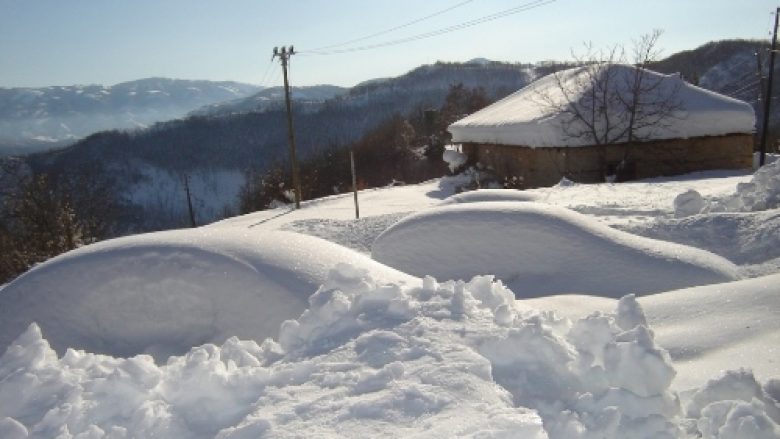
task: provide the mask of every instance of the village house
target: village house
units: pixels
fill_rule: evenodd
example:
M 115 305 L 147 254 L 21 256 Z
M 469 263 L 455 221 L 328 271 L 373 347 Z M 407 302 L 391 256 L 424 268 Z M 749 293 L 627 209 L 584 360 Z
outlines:
M 752 165 L 753 134 L 755 129 L 755 114 L 750 104 L 685 83 L 678 75 L 667 75 L 623 64 L 605 64 L 580 67 L 548 75 L 507 97 L 450 125 L 453 144 L 461 144 L 470 164 L 477 164 L 504 179 L 519 179 L 521 187 L 552 186 L 565 177 L 576 182 L 600 182 L 614 178 L 625 180 L 680 174 L 711 169 L 750 169 Z

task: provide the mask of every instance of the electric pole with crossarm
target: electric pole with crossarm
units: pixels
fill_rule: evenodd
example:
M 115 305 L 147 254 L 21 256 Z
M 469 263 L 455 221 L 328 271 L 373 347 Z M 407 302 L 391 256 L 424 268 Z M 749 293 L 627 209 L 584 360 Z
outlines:
M 279 58 L 283 69 L 284 87 L 288 126 L 288 137 L 290 149 L 290 153 L 294 191 L 295 205 L 296 209 L 300 209 L 301 191 L 299 169 L 297 160 L 295 140 L 292 116 L 290 93 L 288 78 L 288 67 L 290 56 L 295 55 L 294 47 L 290 46 L 288 50 L 284 45 L 281 49 L 274 47 L 273 51 L 272 60 L 277 57 Z

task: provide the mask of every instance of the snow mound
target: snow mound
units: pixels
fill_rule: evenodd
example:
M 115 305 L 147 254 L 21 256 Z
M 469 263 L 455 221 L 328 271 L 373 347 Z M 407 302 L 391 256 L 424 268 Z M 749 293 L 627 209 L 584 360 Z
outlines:
M 758 169 L 750 182 L 738 183 L 735 194 L 711 200 L 704 209 L 708 212 L 742 212 L 767 210 L 780 207 L 780 159 Z
M 715 283 L 737 279 L 736 267 L 730 262 L 709 252 L 676 244 L 641 237 L 609 228 L 588 217 L 566 209 L 535 203 L 493 203 L 444 206 L 410 216 L 395 224 L 378 237 L 373 246 L 372 258 L 404 272 L 421 276 L 427 273 L 445 279 L 468 277 L 479 274 L 494 274 L 511 288 L 519 298 L 561 293 L 579 293 L 615 297 L 628 293 L 652 293 L 691 286 Z
M 710 378 L 721 375 L 723 370 L 749 368 L 759 377 L 767 381 L 764 389 L 775 401 L 780 401 L 780 381 L 771 377 L 780 377 L 780 367 L 775 354 L 780 343 L 780 320 L 776 318 L 780 310 L 780 298 L 777 287 L 780 283 L 780 273 L 769 276 L 688 288 L 638 298 L 648 323 L 653 329 L 656 342 L 668 351 L 674 363 L 677 374 L 672 385 L 677 391 L 688 393 L 692 389 L 705 386 Z M 615 299 L 581 295 L 557 295 L 523 300 L 518 303 L 528 307 L 554 310 L 559 315 L 574 319 L 596 312 L 605 312 L 616 307 Z
M 37 322 L 46 333 L 50 343 L 61 354 L 69 347 L 119 356 L 149 353 L 161 360 L 172 354 L 182 354 L 194 346 L 209 342 L 221 343 L 231 336 L 261 340 L 274 335 L 284 320 L 300 314 L 307 306 L 308 293 L 315 290 L 325 279 L 333 263 L 344 262 L 368 269 L 375 278 L 395 282 L 413 282 L 413 278 L 377 263 L 364 255 L 317 238 L 288 232 L 252 232 L 245 229 L 217 228 L 202 228 L 141 235 L 102 242 L 63 255 L 37 267 L 6 286 L 0 293 L 0 350 L 4 348 L 33 322 Z
M 512 189 L 480 189 L 478 190 L 463 192 L 449 197 L 443 200 L 442 204 L 468 203 L 496 201 L 516 201 L 520 202 L 531 201 L 539 201 L 539 195 Z
M 660 218 L 648 224 L 621 227 L 624 230 L 652 238 L 666 240 L 707 250 L 724 257 L 737 264 L 759 264 L 780 257 L 780 208 L 756 212 L 728 212 L 696 215 L 679 218 Z
M 675 217 L 685 217 L 697 214 L 701 212 L 705 205 L 705 202 L 700 193 L 692 189 L 690 189 L 675 197 L 674 202 L 674 207 Z
M 419 287 L 390 284 L 380 285 L 363 269 L 339 264 L 309 301 L 310 308 L 297 319 L 283 323 L 278 342 L 269 339 L 260 344 L 231 337 L 220 346 L 205 344 L 159 366 L 147 355 L 123 359 L 71 350 L 58 357 L 34 323 L 7 350 L 0 360 L 0 428 L 21 437 L 31 436 L 201 438 L 300 437 L 302 431 L 313 437 L 424 437 L 623 438 L 678 437 L 677 419 L 682 413 L 678 398 L 668 387 L 675 374 L 667 353 L 655 344 L 642 310 L 632 295 L 622 298 L 615 313 L 596 313 L 572 323 L 551 313 L 516 309 L 512 293 L 488 275 L 468 281 L 438 283 L 428 276 Z
M 697 428 L 703 438 L 724 439 L 757 438 L 774 439 L 780 437 L 780 409 L 777 401 L 773 400 L 756 380 L 749 370 L 726 371 L 720 378 L 711 380 L 702 388 L 696 392 L 686 410 L 688 418 L 698 419 Z

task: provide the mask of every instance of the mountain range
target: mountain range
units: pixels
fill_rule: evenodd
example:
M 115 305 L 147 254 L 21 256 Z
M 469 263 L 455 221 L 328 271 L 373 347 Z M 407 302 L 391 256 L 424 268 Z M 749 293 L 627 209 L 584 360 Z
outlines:
M 0 155 L 27 153 L 72 143 L 95 132 L 111 129 L 144 129 L 157 122 L 179 118 L 200 107 L 246 97 L 260 91 L 260 87 L 243 83 L 148 78 L 109 86 L 93 85 L 56 86 L 39 88 L 0 88 Z

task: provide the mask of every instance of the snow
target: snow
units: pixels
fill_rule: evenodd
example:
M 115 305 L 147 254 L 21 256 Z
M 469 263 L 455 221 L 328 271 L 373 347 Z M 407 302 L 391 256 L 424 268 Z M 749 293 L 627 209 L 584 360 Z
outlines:
M 703 209 L 705 205 L 704 200 L 700 194 L 694 190 L 690 189 L 675 197 L 674 202 L 675 217 L 685 217 L 700 213 Z
M 121 437 L 298 437 L 302 431 L 311 436 L 401 436 L 424 432 L 428 436 L 545 437 L 572 437 L 577 430 L 616 436 L 665 434 L 673 438 L 677 426 L 670 420 L 681 412 L 679 402 L 668 388 L 674 373 L 667 353 L 655 344 L 651 334 L 643 325 L 632 325 L 632 318 L 642 314 L 632 298 L 613 315 L 596 315 L 573 323 L 533 311 L 519 312 L 512 309 L 513 294 L 487 277 L 441 284 L 428 277 L 421 287 L 379 286 L 365 272 L 343 264 L 332 271 L 327 281 L 310 299 L 310 309 L 282 326 L 279 343 L 268 340 L 261 345 L 232 338 L 220 346 L 204 345 L 157 367 L 149 356 L 119 359 L 70 350 L 59 358 L 34 324 L 0 358 L 0 393 L 16 392 L 15 402 L 1 407 L 11 422 L 23 422 L 33 436 L 52 437 L 58 434 L 112 434 Z
M 446 145 L 444 151 L 442 155 L 443 160 L 447 163 L 450 170 L 450 172 L 454 172 L 460 167 L 466 163 L 468 157 L 452 145 Z
M 772 399 L 757 381 L 751 372 L 746 370 L 728 371 L 717 379 L 711 380 L 693 396 L 691 403 L 687 408 L 687 416 L 699 418 L 697 426 L 704 438 L 732 437 L 739 438 L 775 438 L 780 436 L 780 430 L 777 425 L 780 420 L 780 411 L 776 401 Z
M 308 295 L 322 283 L 333 264 L 340 262 L 353 264 L 371 271 L 377 278 L 397 282 L 413 282 L 414 278 L 374 262 L 366 256 L 337 245 L 309 236 L 278 231 L 260 234 L 251 234 L 238 230 L 203 229 L 153 233 L 112 240 L 81 248 L 40 265 L 5 287 L 0 295 L 0 346 L 6 346 L 31 323 L 37 322 L 46 333 L 53 347 L 61 354 L 70 347 L 117 356 L 130 356 L 148 352 L 163 361 L 171 354 L 182 354 L 194 346 L 209 342 L 221 343 L 231 336 L 260 340 L 277 335 L 280 323 L 306 309 Z
M 571 184 L 526 191 L 484 190 L 455 194 L 469 179 L 456 176 L 419 184 L 360 191 L 361 219 L 355 220 L 351 193 L 303 202 L 300 210 L 278 209 L 241 216 L 199 228 L 126 237 L 81 248 L 40 265 L 0 289 L 0 371 L 0 437 L 7 438 L 206 438 L 311 437 L 740 438 L 779 437 L 780 256 L 778 208 L 766 199 L 778 170 L 766 166 L 758 175 L 718 171 L 620 184 Z M 385 246 L 411 249 L 397 254 L 419 262 L 413 268 L 451 270 L 448 274 L 402 272 L 368 256 Z M 706 207 L 679 217 L 674 200 L 687 191 L 698 192 Z M 512 275 L 529 273 L 523 258 L 552 273 L 548 281 L 520 280 Z M 538 298 L 516 300 L 531 287 L 549 288 Z M 739 195 L 741 203 L 722 202 Z
M 519 298 L 553 294 L 582 293 L 608 297 L 619 297 L 628 293 L 653 293 L 690 286 L 721 282 L 737 279 L 736 268 L 730 261 L 701 250 L 657 240 L 645 239 L 598 224 L 583 215 L 562 208 L 531 202 L 483 202 L 440 207 L 410 216 L 392 226 L 376 239 L 371 256 L 382 263 L 414 275 L 423 276 L 427 274 L 443 279 L 467 278 L 479 274 L 494 274 L 511 288 Z
M 707 210 L 715 212 L 730 211 L 755 211 L 771 209 L 780 207 L 780 161 L 775 161 L 771 164 L 768 164 L 756 171 L 750 182 L 738 184 L 735 193 L 732 195 L 713 200 Z
M 514 201 L 518 202 L 531 201 L 539 201 L 539 196 L 524 191 L 509 189 L 479 189 L 476 190 L 464 192 L 449 197 L 442 202 L 445 203 L 470 203 L 479 202 L 502 201 Z
M 586 137 L 573 137 L 566 134 L 561 125 L 566 123 L 569 116 L 559 111 L 569 102 L 575 102 L 593 87 L 588 75 L 599 77 L 609 74 L 617 91 L 624 96 L 630 93 L 627 85 L 634 74 L 635 67 L 618 64 L 578 67 L 545 76 L 503 99 L 448 126 L 454 143 L 470 142 L 526 146 L 531 147 L 572 147 L 592 145 L 592 140 Z M 752 107 L 747 103 L 700 88 L 685 82 L 676 75 L 665 75 L 645 69 L 645 75 L 660 84 L 653 91 L 658 97 L 673 96 L 682 104 L 665 123 L 664 129 L 655 131 L 645 128 L 637 133 L 637 137 L 655 140 L 707 136 L 715 136 L 738 133 L 753 134 L 755 125 L 755 116 Z
M 234 205 L 245 178 L 242 172 L 233 170 L 200 170 L 189 173 L 180 173 L 172 172 L 150 165 L 144 164 L 137 167 L 141 177 L 128 189 L 127 197 L 132 203 L 142 206 L 146 212 L 151 212 L 164 225 L 188 223 L 188 210 L 184 179 L 187 175 L 196 223 L 201 224 L 208 223 L 221 216 Z

